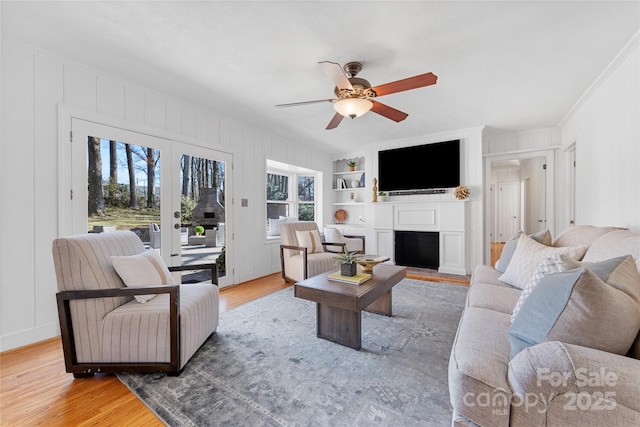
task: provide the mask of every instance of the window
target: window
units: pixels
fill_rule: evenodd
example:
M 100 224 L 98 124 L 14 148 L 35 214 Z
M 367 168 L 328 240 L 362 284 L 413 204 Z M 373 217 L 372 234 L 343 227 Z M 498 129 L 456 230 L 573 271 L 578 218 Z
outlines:
M 316 196 L 316 184 L 319 180 L 320 173 L 318 172 L 278 162 L 267 160 L 266 193 L 266 224 L 268 236 L 280 235 L 277 231 L 272 229 L 273 220 L 285 218 L 294 218 L 301 221 L 317 221 L 318 203 Z M 292 187 L 297 184 L 297 188 Z

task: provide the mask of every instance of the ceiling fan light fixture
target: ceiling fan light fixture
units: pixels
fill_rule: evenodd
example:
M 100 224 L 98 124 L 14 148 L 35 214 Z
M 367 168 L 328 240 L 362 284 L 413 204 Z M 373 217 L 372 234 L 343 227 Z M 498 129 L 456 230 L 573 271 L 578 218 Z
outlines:
M 334 106 L 335 111 L 345 117 L 351 117 L 352 119 L 361 116 L 366 113 L 372 108 L 373 104 L 370 100 L 366 99 L 358 98 L 346 98 L 348 99 L 343 99 L 335 103 Z

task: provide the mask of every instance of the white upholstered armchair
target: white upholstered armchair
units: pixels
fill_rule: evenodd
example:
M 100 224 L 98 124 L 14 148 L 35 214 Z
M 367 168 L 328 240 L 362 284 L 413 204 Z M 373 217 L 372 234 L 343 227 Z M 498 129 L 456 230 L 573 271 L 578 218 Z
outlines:
M 341 252 L 346 243 L 338 242 L 322 242 L 317 223 L 308 221 L 300 222 L 289 222 L 281 224 L 281 239 L 280 252 L 282 276 L 288 283 L 294 283 L 325 272 L 338 269 L 336 258 L 337 253 Z M 339 248 L 336 252 L 329 252 L 327 246 Z
M 111 233 L 89 234 L 54 239 L 52 248 L 58 288 L 57 301 L 66 370 L 78 378 L 92 375 L 96 372 L 164 372 L 176 375 L 180 373 L 187 362 L 218 326 L 219 310 L 219 296 L 217 284 L 217 268 L 215 263 L 168 268 L 154 249 L 146 250 L 140 238 L 131 231 L 118 231 Z M 211 270 L 211 283 L 173 284 L 171 270 Z

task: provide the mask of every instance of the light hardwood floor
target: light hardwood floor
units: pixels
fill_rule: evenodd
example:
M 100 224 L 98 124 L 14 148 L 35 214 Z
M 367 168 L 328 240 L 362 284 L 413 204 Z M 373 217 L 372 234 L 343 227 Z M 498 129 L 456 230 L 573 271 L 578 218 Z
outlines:
M 112 374 L 98 374 L 86 379 L 74 379 L 72 375 L 65 372 L 61 342 L 58 337 L 0 354 L 0 426 L 34 426 L 38 425 L 53 426 L 163 426 L 162 422 L 144 405 Z M 235 286 L 223 288 L 220 293 L 220 308 L 222 312 L 289 286 L 278 273 Z
M 144 405 L 112 374 L 97 374 L 90 378 L 76 379 L 65 371 L 61 342 L 59 338 L 54 338 L 21 348 L 0 353 L 0 426 L 34 426 L 38 425 L 53 426 L 163 426 L 160 420 Z M 220 293 L 220 306 L 221 312 L 225 311 L 289 286 L 281 279 L 280 272 L 272 275 L 222 289 Z M 448 281 L 442 277 L 428 276 L 418 271 L 408 276 L 428 280 Z M 457 284 L 466 284 L 463 279 Z

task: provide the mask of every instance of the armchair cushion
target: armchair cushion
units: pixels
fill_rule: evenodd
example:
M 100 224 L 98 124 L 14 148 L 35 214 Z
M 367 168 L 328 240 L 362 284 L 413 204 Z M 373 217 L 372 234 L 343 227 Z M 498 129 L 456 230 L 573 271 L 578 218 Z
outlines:
M 346 250 L 350 252 L 355 252 L 364 253 L 363 239 L 359 238 L 351 238 L 345 237 L 338 229 L 329 227 L 324 227 L 323 231 L 325 242 L 330 243 L 346 243 Z M 326 250 L 336 252 L 342 252 L 343 248 L 339 246 L 335 246 L 327 245 Z
M 296 236 L 299 242 L 299 246 L 307 248 L 309 254 L 314 253 L 320 253 L 324 252 L 324 250 L 320 236 L 318 230 L 314 230 L 304 231 L 296 230 Z
M 172 276 L 164 261 L 154 249 L 150 249 L 140 254 L 129 256 L 111 256 L 112 263 L 116 271 L 127 287 L 141 287 L 161 285 L 176 284 Z M 145 303 L 157 295 L 136 295 L 135 298 L 139 303 Z

